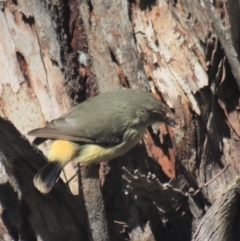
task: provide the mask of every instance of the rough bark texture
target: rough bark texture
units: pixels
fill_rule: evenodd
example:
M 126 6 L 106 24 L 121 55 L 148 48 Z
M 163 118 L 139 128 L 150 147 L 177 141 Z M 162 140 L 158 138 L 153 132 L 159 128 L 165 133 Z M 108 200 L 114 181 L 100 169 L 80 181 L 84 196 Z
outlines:
M 6 0 L 0 2 L 0 117 L 0 213 L 0 240 L 119 240 L 158 241 L 183 240 L 209 240 L 234 241 L 240 240 L 239 228 L 239 182 L 237 178 L 240 172 L 239 157 L 240 130 L 239 119 L 239 36 L 240 32 L 239 17 L 240 4 L 235 1 L 213 1 L 121 0 L 90 0 L 46 1 Z M 158 99 L 165 103 L 167 111 L 174 115 L 179 128 L 173 129 L 163 124 L 155 125 L 147 130 L 141 143 L 128 153 L 108 163 L 83 168 L 71 163 L 65 169 L 64 179 L 68 179 L 78 171 L 78 176 L 68 183 L 71 193 L 61 180 L 49 195 L 43 196 L 35 190 L 32 181 L 34 174 L 46 161 L 41 153 L 30 145 L 21 135 L 25 136 L 28 131 L 43 126 L 47 122 L 62 115 L 74 105 L 99 92 L 104 92 L 124 87 L 151 90 Z M 40 148 L 45 154 L 48 149 L 48 144 L 44 143 Z M 220 175 L 214 178 L 224 167 L 228 167 Z
M 0 133 L 1 159 L 2 166 L 0 192 L 1 212 L 3 227 L 7 230 L 6 234 L 9 234 L 13 240 L 73 240 L 88 240 L 87 222 L 87 218 L 84 211 L 85 209 L 84 204 L 81 205 L 77 200 L 70 192 L 62 182 L 58 183 L 52 194 L 45 196 L 39 193 L 35 188 L 32 181 L 34 174 L 38 168 L 46 162 L 42 154 L 33 149 L 29 143 L 15 128 L 11 123 L 6 120 L 0 119 L 1 130 Z M 1 240 L 9 240 L 4 238 L 4 233 Z
M 239 199 L 238 194 L 239 196 L 239 179 L 231 188 L 221 195 L 221 197 L 217 200 L 213 204 L 205 215 L 200 222 L 196 231 L 193 238 L 194 241 L 208 240 L 212 241 L 217 240 L 227 240 L 225 241 L 239 240 L 237 232 L 238 229 L 236 225 L 237 224 L 237 220 L 239 213 L 238 203 Z

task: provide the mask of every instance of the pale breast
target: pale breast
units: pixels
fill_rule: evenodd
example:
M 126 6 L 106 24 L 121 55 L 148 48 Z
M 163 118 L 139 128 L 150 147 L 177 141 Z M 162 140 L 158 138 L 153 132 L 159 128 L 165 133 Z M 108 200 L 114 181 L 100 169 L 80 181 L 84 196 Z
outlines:
M 77 162 L 84 164 L 96 163 L 104 161 L 108 161 L 122 155 L 131 149 L 138 143 L 141 138 L 143 134 L 144 130 L 142 130 L 136 131 L 135 129 L 131 129 L 125 133 L 122 143 L 115 146 L 107 147 L 105 147 L 93 144 L 84 145 L 79 152 L 79 157 L 77 158 Z

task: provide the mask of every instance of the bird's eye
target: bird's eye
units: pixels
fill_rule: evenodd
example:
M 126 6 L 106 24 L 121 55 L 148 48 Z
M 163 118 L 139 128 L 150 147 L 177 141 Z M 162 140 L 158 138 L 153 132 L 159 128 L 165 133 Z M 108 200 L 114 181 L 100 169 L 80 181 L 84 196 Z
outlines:
M 151 114 L 151 116 L 159 116 L 159 112 L 157 111 L 152 111 Z
M 142 113 L 145 114 L 149 111 L 148 110 L 144 108 L 142 108 Z

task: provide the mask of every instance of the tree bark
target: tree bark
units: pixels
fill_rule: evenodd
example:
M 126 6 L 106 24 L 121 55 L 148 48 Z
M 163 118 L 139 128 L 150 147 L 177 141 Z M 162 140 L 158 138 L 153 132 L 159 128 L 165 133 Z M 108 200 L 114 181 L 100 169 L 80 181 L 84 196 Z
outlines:
M 0 240 L 133 240 L 165 241 L 172 240 L 239 240 L 239 182 L 236 178 L 239 174 L 238 156 L 240 132 L 239 117 L 239 14 L 240 5 L 234 1 L 202 1 L 176 1 L 90 0 L 46 1 L 6 0 L 0 3 L 0 159 L 0 201 L 1 207 Z M 39 147 L 41 151 L 29 144 L 25 137 L 28 131 L 44 126 L 46 122 L 59 117 L 73 106 L 96 94 L 122 88 L 134 88 L 152 92 L 166 106 L 166 110 L 174 116 L 179 129 L 173 129 L 163 124 L 155 125 L 146 131 L 142 141 L 128 153 L 110 162 L 83 168 L 71 163 L 65 169 L 66 180 L 77 172 L 78 176 L 68 183 L 70 190 L 61 180 L 48 196 L 42 196 L 33 186 L 32 179 L 37 170 L 47 162 L 43 155 L 47 153 L 49 144 L 45 143 Z

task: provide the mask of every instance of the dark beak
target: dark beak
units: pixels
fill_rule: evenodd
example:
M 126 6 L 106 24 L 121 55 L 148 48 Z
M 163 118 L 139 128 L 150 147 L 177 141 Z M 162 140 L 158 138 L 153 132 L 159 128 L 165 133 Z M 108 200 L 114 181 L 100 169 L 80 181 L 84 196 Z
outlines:
M 175 128 L 178 127 L 178 126 L 174 120 L 172 115 L 171 117 L 169 114 L 167 114 L 164 112 L 153 111 L 152 114 L 156 115 L 157 119 L 159 119 L 160 122 L 163 122 L 170 126 L 175 127 Z
M 164 120 L 164 122 L 168 125 L 176 128 L 177 127 L 178 127 L 177 123 L 170 117 L 166 116 Z

